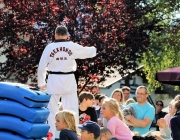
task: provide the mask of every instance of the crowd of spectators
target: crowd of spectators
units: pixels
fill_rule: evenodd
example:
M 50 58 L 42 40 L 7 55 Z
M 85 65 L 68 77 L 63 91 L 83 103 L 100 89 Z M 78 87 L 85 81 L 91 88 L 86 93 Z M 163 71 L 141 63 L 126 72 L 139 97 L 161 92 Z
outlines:
M 104 75 L 105 66 L 113 67 L 118 69 L 119 73 L 123 74 L 127 73 L 129 69 L 133 69 L 137 66 L 135 58 L 146 49 L 141 46 L 149 44 L 148 35 L 141 29 L 134 29 L 135 22 L 138 18 L 138 15 L 142 15 L 140 5 L 138 13 L 134 6 L 129 6 L 128 3 L 124 4 L 121 0 L 102 0 L 101 2 L 86 0 L 72 0 L 60 1 L 50 0 L 47 2 L 43 0 L 26 1 L 26 0 L 19 1 L 15 0 L 6 0 L 4 7 L 0 9 L 1 16 L 0 29 L 1 32 L 0 37 L 2 40 L 1 47 L 7 48 L 1 53 L 7 55 L 7 64 L 1 69 L 6 73 L 7 71 L 12 73 L 16 72 L 17 78 L 22 82 L 26 82 L 28 77 L 35 74 L 41 53 L 46 45 L 54 40 L 53 32 L 55 27 L 60 24 L 67 26 L 69 33 L 69 39 L 79 43 L 85 46 L 95 46 L 98 51 L 97 57 L 91 60 L 77 61 L 79 71 L 81 76 L 87 76 L 90 74 L 98 73 L 103 75 L 103 78 L 110 75 L 108 74 L 114 71 L 108 70 Z M 165 115 L 161 110 L 163 106 L 163 101 L 158 101 L 155 108 L 146 101 L 148 94 L 146 87 L 142 86 L 136 90 L 136 102 L 128 99 L 130 93 L 128 88 L 124 89 L 116 89 L 113 92 L 111 97 L 107 97 L 103 94 L 98 92 L 97 88 L 92 88 L 92 91 L 88 92 L 82 92 L 79 96 L 79 119 L 81 124 L 85 124 L 79 129 L 82 129 L 81 136 L 85 137 L 83 129 L 91 133 L 87 133 L 92 140 L 99 137 L 103 140 L 105 132 L 110 136 L 106 139 L 115 138 L 120 139 L 126 137 L 129 139 L 142 139 L 143 135 L 149 132 L 152 121 L 159 126 L 161 135 L 151 136 L 149 139 L 173 138 L 173 140 L 180 140 L 180 133 L 179 114 L 180 106 L 179 95 L 169 105 L 170 113 Z M 129 107 L 133 108 L 135 113 L 134 115 L 128 114 L 125 117 L 123 111 Z M 101 134 L 96 132 L 92 131 L 91 127 L 98 130 L 98 127 L 107 128 L 106 131 L 102 129 Z M 65 123 L 63 128 L 57 130 L 61 130 L 67 127 L 73 130 L 77 130 L 69 127 L 68 121 L 64 121 Z M 93 104 L 94 98 L 96 99 L 96 104 Z M 24 38 L 28 38 L 28 41 L 23 41 Z M 129 126 L 133 127 L 131 132 Z M 128 101 L 135 103 L 128 104 Z M 63 111 L 63 106 L 61 106 L 61 110 Z M 123 131 L 127 132 L 122 134 Z M 123 126 L 123 129 L 119 125 Z
M 164 105 L 162 100 L 157 100 L 154 108 L 151 104 L 147 102 L 148 92 L 145 86 L 139 86 L 136 91 L 136 100 L 132 99 L 128 97 L 125 104 L 123 98 L 127 95 L 127 89 L 130 93 L 130 87 L 124 87 L 121 89 L 116 89 L 112 92 L 111 97 L 108 97 L 102 93 L 100 93 L 97 86 L 93 86 L 91 90 L 87 91 L 83 91 L 79 96 L 79 102 L 80 100 L 79 109 L 79 120 L 80 124 L 84 124 L 94 122 L 99 125 L 99 133 L 98 137 L 91 138 L 94 140 L 95 138 L 98 140 L 142 140 L 177 140 L 180 138 L 179 131 L 180 133 L 179 126 L 179 103 L 180 105 L 179 95 L 176 96 L 174 100 L 170 102 L 169 107 L 169 113 L 163 112 L 162 109 Z M 151 131 L 151 128 L 155 122 L 156 130 Z M 81 134 L 78 134 L 79 139 L 84 140 L 81 136 Z M 94 133 L 94 131 L 90 131 L 90 133 Z M 82 133 L 83 128 L 80 132 Z M 126 90 L 121 90 L 125 88 Z

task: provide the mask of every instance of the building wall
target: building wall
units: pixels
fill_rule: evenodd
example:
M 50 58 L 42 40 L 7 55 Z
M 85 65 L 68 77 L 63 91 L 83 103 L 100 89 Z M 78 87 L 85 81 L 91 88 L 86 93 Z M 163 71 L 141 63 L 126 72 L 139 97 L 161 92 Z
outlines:
M 100 86 L 100 92 L 104 94 L 109 97 L 113 91 L 115 89 L 120 88 L 120 81 L 117 82 L 113 84 L 108 88 L 101 88 Z

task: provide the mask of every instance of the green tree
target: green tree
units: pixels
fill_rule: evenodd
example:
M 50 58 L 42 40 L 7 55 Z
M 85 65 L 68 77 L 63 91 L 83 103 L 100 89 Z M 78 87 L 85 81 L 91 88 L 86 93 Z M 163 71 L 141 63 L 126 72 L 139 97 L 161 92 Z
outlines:
M 152 91 L 160 86 L 160 83 L 155 80 L 155 76 L 156 72 L 160 71 L 164 69 L 173 67 L 178 66 L 180 65 L 180 53 L 179 48 L 180 40 L 177 38 L 180 38 L 180 33 L 177 29 L 173 29 L 175 30 L 174 33 L 168 33 L 167 36 L 163 35 L 160 35 L 154 32 L 152 32 L 150 36 L 151 38 L 150 48 L 151 46 L 152 48 L 148 52 L 144 53 L 143 52 L 142 62 L 144 65 L 144 72 L 147 74 L 146 77 L 148 81 L 148 85 L 151 92 Z
M 178 10 L 179 12 L 180 4 L 178 1 L 171 1 L 161 0 L 156 3 L 157 8 L 154 12 L 147 16 L 149 20 L 151 17 L 156 16 L 159 20 L 159 22 L 155 25 L 161 27 L 161 30 L 155 30 L 149 33 L 150 37 L 150 43 L 148 48 L 149 50 L 148 51 L 143 53 L 142 55 L 142 59 L 138 61 L 143 64 L 144 64 L 144 68 L 143 69 L 146 75 L 146 79 L 148 80 L 148 86 L 150 91 L 153 91 L 162 85 L 159 82 L 155 80 L 155 76 L 156 72 L 169 68 L 177 66 L 180 66 L 180 30 L 179 32 L 180 26 L 179 21 L 177 17 L 176 16 Z

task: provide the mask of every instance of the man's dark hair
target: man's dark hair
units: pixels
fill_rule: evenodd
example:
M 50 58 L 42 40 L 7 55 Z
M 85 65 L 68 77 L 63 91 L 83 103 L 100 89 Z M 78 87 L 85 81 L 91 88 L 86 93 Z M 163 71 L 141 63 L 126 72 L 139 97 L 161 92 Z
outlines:
M 68 34 L 68 31 L 66 27 L 64 26 L 59 26 L 55 29 L 55 33 L 59 36 L 64 36 Z
M 94 99 L 94 95 L 88 92 L 82 92 L 81 94 L 80 92 L 79 99 L 80 104 L 84 99 L 88 100 L 86 99 L 91 99 L 89 100 Z
M 103 94 L 96 94 L 95 96 L 95 100 L 99 100 L 99 97 Z
M 102 98 L 103 99 L 107 97 L 105 95 L 101 95 L 99 98 L 99 102 L 101 102 Z
M 148 94 L 148 88 L 147 90 L 146 86 L 139 86 L 138 88 L 137 86 L 136 93 L 137 95 L 137 90 L 140 89 L 144 88 L 145 89 L 145 93 Z

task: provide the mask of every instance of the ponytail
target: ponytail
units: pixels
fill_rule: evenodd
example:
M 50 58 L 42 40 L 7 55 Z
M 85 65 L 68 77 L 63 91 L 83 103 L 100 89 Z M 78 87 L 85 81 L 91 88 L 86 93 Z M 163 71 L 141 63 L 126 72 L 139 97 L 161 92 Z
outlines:
M 119 119 L 123 121 L 124 123 L 124 117 L 121 111 L 119 110 L 117 113 Z
M 120 110 L 119 104 L 115 99 L 111 98 L 105 98 L 104 101 L 104 103 L 107 103 L 111 111 L 112 110 L 113 111 L 115 116 L 116 116 L 122 121 L 124 121 L 124 117 L 121 111 Z

